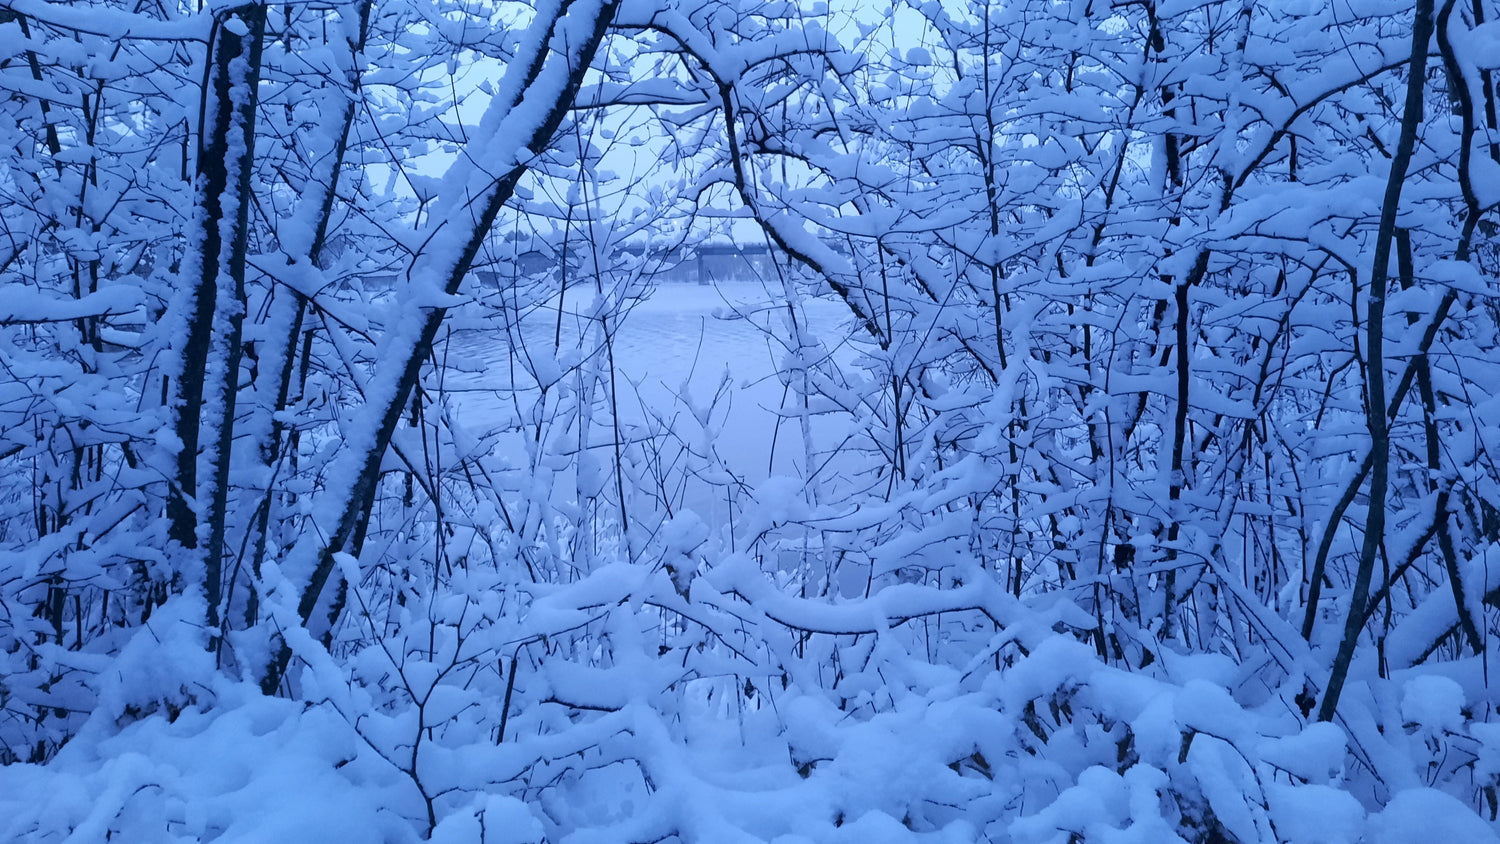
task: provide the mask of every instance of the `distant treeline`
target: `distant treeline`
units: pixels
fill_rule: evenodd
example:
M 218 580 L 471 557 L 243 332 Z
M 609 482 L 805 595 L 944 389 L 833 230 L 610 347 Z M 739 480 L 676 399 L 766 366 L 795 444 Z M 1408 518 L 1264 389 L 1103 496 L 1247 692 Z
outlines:
M 710 244 L 660 250 L 636 245 L 620 247 L 613 251 L 614 259 L 607 264 L 633 270 L 638 267 L 643 275 L 660 282 L 706 284 L 733 281 L 752 281 L 772 277 L 776 272 L 773 253 L 765 244 Z M 559 261 L 557 251 L 535 250 L 521 253 L 509 267 L 500 260 L 477 272 L 482 281 L 491 281 L 514 273 L 524 275 L 552 274 L 559 277 L 564 269 L 575 275 L 590 272 L 590 262 L 584 248 L 569 248 L 566 261 Z

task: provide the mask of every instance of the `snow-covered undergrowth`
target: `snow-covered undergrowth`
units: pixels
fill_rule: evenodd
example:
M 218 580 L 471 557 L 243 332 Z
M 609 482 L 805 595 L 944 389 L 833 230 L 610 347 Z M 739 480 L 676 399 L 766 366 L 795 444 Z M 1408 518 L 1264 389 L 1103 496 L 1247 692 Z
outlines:
M 330 649 L 297 635 L 288 697 L 271 697 L 233 677 L 267 658 L 265 631 L 232 632 L 229 664 L 214 666 L 192 592 L 170 599 L 111 656 L 43 647 L 50 664 L 65 666 L 79 714 L 45 721 L 75 731 L 47 763 L 0 767 L 0 841 L 444 842 L 475 844 L 562 842 L 1013 842 L 1021 844 L 1092 842 L 1478 842 L 1495 840 L 1500 748 L 1481 656 L 1383 672 L 1363 653 L 1333 723 L 1316 722 L 1312 704 L 1327 670 L 1327 635 L 1310 645 L 1282 618 L 1238 594 L 1242 659 L 1196 652 L 1115 619 L 1103 654 L 1089 581 L 1012 595 L 997 562 L 968 559 L 955 520 L 913 515 L 918 492 L 902 507 L 816 508 L 795 479 L 771 476 L 744 495 L 736 522 L 705 523 L 690 506 L 669 517 L 643 505 L 633 515 L 651 526 L 628 562 L 616 527 L 579 518 L 595 547 L 559 528 L 559 554 L 517 555 L 506 542 L 483 542 L 482 499 L 454 495 L 450 547 L 469 549 L 456 565 L 429 560 L 434 532 L 420 527 L 366 555 L 380 566 L 340 557 L 355 587 Z M 713 450 L 684 448 L 683 476 L 744 475 L 758 456 L 732 429 L 755 425 L 717 405 L 673 423 L 679 442 L 718 443 Z M 663 389 L 632 423 L 640 427 L 715 387 L 713 371 L 684 360 L 649 368 Z M 827 553 L 807 523 L 873 532 L 867 562 L 819 573 Z M 669 344 L 701 346 L 690 331 L 674 338 L 645 312 L 623 337 L 622 367 L 641 366 Z M 1426 627 L 1453 624 L 1436 610 L 1436 623 L 1415 612 L 1392 630 L 1386 649 L 1396 663 Z M 266 568 L 267 616 L 286 619 L 276 567 Z M 724 353 L 744 383 L 756 383 L 747 342 Z M 43 701 L 14 675 L 17 703 Z M 972 464 L 941 477 L 972 484 Z M 534 501 L 567 512 L 565 494 Z M 488 419 L 472 405 L 458 404 L 463 419 Z M 679 295 L 668 315 L 690 308 Z M 524 467 L 525 453 L 499 456 Z
M 1265 666 L 1165 651 L 1141 671 L 1112 667 L 1072 634 L 1089 617 L 1064 599 L 1026 606 L 992 589 L 891 586 L 857 608 L 787 596 L 744 560 L 729 560 L 695 580 L 684 598 L 666 575 L 615 564 L 568 587 L 529 596 L 523 621 L 500 612 L 508 588 L 489 582 L 491 598 L 448 597 L 409 615 L 402 633 L 357 654 L 347 672 L 315 659 L 301 672 L 305 701 L 271 698 L 213 673 L 192 625 L 166 614 L 142 631 L 105 685 L 97 713 L 49 764 L 0 768 L 0 841 L 296 841 L 591 842 L 1188 842 L 1495 841 L 1494 827 L 1471 807 L 1492 803 L 1500 758 L 1500 730 L 1474 720 L 1468 701 L 1483 693 L 1442 675 L 1422 674 L 1354 687 L 1339 723 L 1309 722 L 1300 710 L 1301 676 L 1267 687 Z M 750 621 L 774 628 L 778 618 L 795 626 L 757 643 L 742 636 Z

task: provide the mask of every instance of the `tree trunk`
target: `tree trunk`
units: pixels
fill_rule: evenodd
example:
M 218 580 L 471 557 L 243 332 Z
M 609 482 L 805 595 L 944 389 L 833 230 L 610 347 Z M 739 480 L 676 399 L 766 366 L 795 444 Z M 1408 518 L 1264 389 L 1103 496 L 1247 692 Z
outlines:
M 203 123 L 207 124 L 207 135 L 200 139 L 197 160 L 198 198 L 192 244 L 182 272 L 192 285 L 182 367 L 178 381 L 176 432 L 182 445 L 177 457 L 177 476 L 167 504 L 170 538 L 202 561 L 211 641 L 216 646 L 222 595 L 222 550 L 226 528 L 228 476 L 241 351 L 250 177 L 254 156 L 255 110 L 265 18 L 264 5 L 248 4 L 229 9 L 217 19 L 210 53 L 211 83 L 204 95 Z M 210 473 L 207 478 L 199 478 L 199 448 Z

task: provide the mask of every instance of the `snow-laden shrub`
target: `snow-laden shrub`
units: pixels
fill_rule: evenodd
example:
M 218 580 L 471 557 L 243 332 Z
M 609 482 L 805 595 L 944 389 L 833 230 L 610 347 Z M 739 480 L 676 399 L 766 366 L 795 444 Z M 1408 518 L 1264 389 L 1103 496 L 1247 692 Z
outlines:
M 1306 842 L 1407 841 L 1414 830 L 1432 829 L 1465 841 L 1493 840 L 1493 827 L 1475 813 L 1477 793 L 1494 787 L 1494 727 L 1476 720 L 1461 684 L 1431 673 L 1362 685 L 1346 723 L 1309 722 L 1296 703 L 1304 680 L 1290 675 L 1276 688 L 1226 657 L 1181 654 L 1163 646 L 1146 669 L 1107 664 L 1074 625 L 1088 618 L 1063 599 L 1022 604 L 976 586 L 965 593 L 901 583 L 877 592 L 869 602 L 841 603 L 796 597 L 739 557 L 700 574 L 685 599 L 667 572 L 617 562 L 569 585 L 530 590 L 524 599 L 489 579 L 449 581 L 443 593 L 398 605 L 402 623 L 370 641 L 345 664 L 308 663 L 296 677 L 306 702 L 263 698 L 249 686 L 219 681 L 174 712 L 129 719 L 99 715 L 49 766 L 13 765 L 0 772 L 0 836 L 8 840 L 319 840 L 493 842 L 742 841 L 791 842 Z M 147 674 L 132 694 L 147 700 L 151 684 L 178 685 L 174 672 Z

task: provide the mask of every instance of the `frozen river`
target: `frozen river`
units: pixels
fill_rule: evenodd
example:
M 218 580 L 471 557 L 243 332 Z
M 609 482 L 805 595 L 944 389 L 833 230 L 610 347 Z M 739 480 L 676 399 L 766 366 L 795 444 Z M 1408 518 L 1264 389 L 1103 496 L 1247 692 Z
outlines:
M 777 376 L 777 364 L 787 356 L 787 305 L 779 289 L 748 281 L 711 285 L 663 284 L 628 310 L 614 331 L 614 357 L 621 422 L 638 434 L 654 420 L 667 421 L 686 438 L 703 436 L 685 401 L 703 409 L 725 382 L 728 389 L 710 418 L 714 448 L 734 476 L 754 487 L 771 474 L 800 475 L 802 441 L 795 391 L 789 391 Z M 536 379 L 529 374 L 561 373 L 563 393 L 576 388 L 578 374 L 565 371 L 596 347 L 590 323 L 576 312 L 590 305 L 585 297 L 570 295 L 563 312 L 560 351 L 554 357 L 558 327 L 556 302 L 530 310 L 517 326 L 455 332 L 447 349 L 448 360 L 460 370 L 447 381 L 464 422 L 477 431 L 504 420 L 514 425 L 518 405 L 535 399 Z M 851 360 L 854 353 L 843 341 L 847 334 L 847 311 L 841 302 L 805 297 L 799 311 L 803 329 L 840 362 Z M 722 503 L 705 499 L 707 490 L 685 490 L 686 503 L 713 525 L 723 519 Z M 608 415 L 600 413 L 590 440 L 597 450 L 609 443 Z M 501 439 L 501 451 L 513 462 L 527 459 L 515 435 Z

